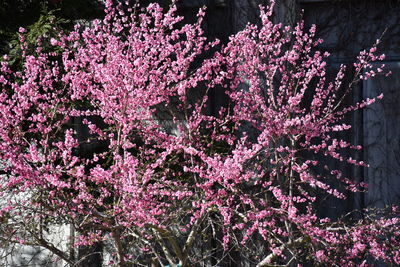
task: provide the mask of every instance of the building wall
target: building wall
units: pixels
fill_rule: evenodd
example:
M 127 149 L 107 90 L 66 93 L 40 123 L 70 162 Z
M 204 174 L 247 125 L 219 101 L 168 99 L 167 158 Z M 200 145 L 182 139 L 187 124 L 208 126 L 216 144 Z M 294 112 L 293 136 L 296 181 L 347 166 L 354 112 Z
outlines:
M 331 53 L 330 62 L 331 67 L 353 62 L 359 51 L 370 48 L 378 38 L 382 40 L 377 50 L 386 55 L 385 62 L 387 71 L 393 72 L 389 77 L 379 76 L 365 82 L 356 87 L 352 96 L 354 102 L 367 98 L 372 98 L 384 92 L 384 99 L 355 114 L 352 118 L 353 128 L 349 137 L 356 143 L 361 144 L 364 148 L 362 153 L 358 157 L 368 163 L 370 167 L 351 171 L 350 174 L 365 182 L 369 183 L 369 191 L 355 199 L 348 200 L 347 206 L 352 206 L 357 208 L 376 207 L 382 208 L 388 205 L 400 204 L 400 110 L 398 105 L 400 98 L 400 2 L 395 0 L 381 1 L 364 0 L 360 1 L 327 1 L 303 0 L 300 6 L 304 11 L 304 18 L 307 25 L 317 24 L 317 36 L 325 41 L 320 48 Z

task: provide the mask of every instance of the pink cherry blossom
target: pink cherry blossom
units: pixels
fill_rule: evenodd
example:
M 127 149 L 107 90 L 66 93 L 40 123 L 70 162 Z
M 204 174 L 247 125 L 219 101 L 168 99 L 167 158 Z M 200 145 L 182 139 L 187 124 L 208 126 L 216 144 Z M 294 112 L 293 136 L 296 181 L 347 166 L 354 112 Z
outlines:
M 344 200 L 352 192 L 364 192 L 366 185 L 329 163 L 335 161 L 344 166 L 369 166 L 352 155 L 360 146 L 338 138 L 338 134 L 352 129 L 344 120 L 348 113 L 372 104 L 383 97 L 382 94 L 348 107 L 345 100 L 357 82 L 384 73 L 382 65 L 375 71 L 371 63 L 385 58 L 377 52 L 376 46 L 361 52 L 353 66 L 342 66 L 333 80 L 327 80 L 328 54 L 317 50 L 322 40 L 315 39 L 316 25 L 307 31 L 301 21 L 293 28 L 272 23 L 273 4 L 260 10 L 261 25 L 250 24 L 230 38 L 226 44 L 217 47 L 218 41 L 208 41 L 201 27 L 206 10 L 200 9 L 194 24 L 183 24 L 175 3 L 166 11 L 154 3 L 143 9 L 137 6 L 129 11 L 107 0 L 105 19 L 93 21 L 89 27 L 76 26 L 74 30 L 49 41 L 58 52 L 47 52 L 39 46 L 33 54 L 26 46 L 24 29 L 20 29 L 24 65 L 18 73 L 10 67 L 6 56 L 0 64 L 0 166 L 2 173 L 0 215 L 7 231 L 0 232 L 0 238 L 9 242 L 24 242 L 44 247 L 71 265 L 76 263 L 42 237 L 44 222 L 48 224 L 72 224 L 79 234 L 74 246 L 90 245 L 96 242 L 112 243 L 114 265 L 124 266 L 128 263 L 148 265 L 147 259 L 157 258 L 160 262 L 185 266 L 205 265 L 212 260 L 222 260 L 235 253 L 260 266 L 279 264 L 322 264 L 328 266 L 357 266 L 367 258 L 399 265 L 400 225 L 398 208 L 394 207 L 389 210 L 357 211 L 364 215 L 359 219 L 350 215 L 334 220 L 319 217 L 318 205 L 327 196 Z M 209 111 L 211 92 L 218 92 L 229 100 L 212 115 Z M 349 81 L 345 70 L 353 67 L 356 73 Z

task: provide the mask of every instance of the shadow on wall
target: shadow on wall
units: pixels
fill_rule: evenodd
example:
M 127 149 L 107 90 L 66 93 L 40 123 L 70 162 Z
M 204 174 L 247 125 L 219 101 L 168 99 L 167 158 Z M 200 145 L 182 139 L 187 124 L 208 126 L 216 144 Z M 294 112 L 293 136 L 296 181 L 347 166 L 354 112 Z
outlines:
M 3 257 L 6 253 L 6 257 L 2 260 L 0 260 L 0 266 L 19 267 L 55 267 L 59 265 L 54 261 L 54 257 L 49 255 L 48 251 L 42 248 L 38 247 L 25 246 L 19 245 L 15 245 L 12 249 L 8 248 L 7 251 L 2 251 Z

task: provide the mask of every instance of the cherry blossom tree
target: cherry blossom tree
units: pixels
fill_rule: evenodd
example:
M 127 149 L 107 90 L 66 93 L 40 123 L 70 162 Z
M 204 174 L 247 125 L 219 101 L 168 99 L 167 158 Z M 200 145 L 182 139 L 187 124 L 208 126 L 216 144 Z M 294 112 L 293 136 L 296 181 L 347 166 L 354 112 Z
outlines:
M 385 56 L 376 54 L 376 43 L 371 49 L 361 52 L 354 66 L 342 66 L 333 80 L 328 80 L 326 59 L 329 55 L 316 50 L 321 40 L 314 40 L 315 26 L 306 31 L 301 21 L 293 28 L 272 23 L 273 4 L 260 10 L 261 25 L 249 24 L 222 46 L 216 41 L 209 42 L 202 32 L 201 25 L 206 10 L 199 10 L 196 23 L 183 25 L 175 4 L 165 11 L 156 3 L 144 8 L 124 8 L 107 0 L 106 18 L 92 22 L 90 27 L 77 27 L 70 33 L 61 33 L 57 39 L 51 39 L 52 51 L 43 51 L 41 44 L 30 54 L 24 39 L 24 29 L 20 29 L 24 68 L 17 72 L 5 60 L 1 62 L 0 87 L 0 104 L 1 216 L 2 220 L 0 238 L 4 244 L 18 243 L 43 247 L 72 266 L 80 263 L 73 254 L 53 244 L 45 235 L 51 225 L 72 225 L 77 234 L 72 246 L 87 246 L 99 242 L 111 245 L 109 266 L 178 266 L 203 266 L 244 260 L 258 266 L 305 265 L 366 266 L 375 260 L 400 265 L 399 211 L 396 206 L 386 210 L 360 211 L 361 217 L 344 216 L 336 221 L 318 216 L 316 203 L 326 195 L 344 199 L 351 192 L 365 191 L 366 185 L 329 166 L 322 166 L 322 157 L 356 166 L 368 166 L 343 152 L 362 149 L 357 145 L 336 137 L 352 127 L 343 121 L 347 115 L 374 102 L 376 97 L 348 106 L 345 99 L 357 82 L 378 75 L 383 69 L 373 69 L 371 62 L 382 60 Z M 229 100 L 215 115 L 208 112 L 208 96 L 212 90 L 223 90 Z

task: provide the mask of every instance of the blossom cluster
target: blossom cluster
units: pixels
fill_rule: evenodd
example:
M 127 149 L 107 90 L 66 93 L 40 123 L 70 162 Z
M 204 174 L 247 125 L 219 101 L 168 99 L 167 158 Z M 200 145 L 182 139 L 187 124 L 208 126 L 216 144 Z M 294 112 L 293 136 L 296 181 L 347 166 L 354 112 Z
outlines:
M 76 26 L 74 30 L 50 41 L 55 51 L 43 51 L 39 45 L 33 54 L 28 54 L 24 38 L 24 29 L 20 29 L 24 64 L 22 70 L 16 72 L 5 60 L 1 62 L 0 83 L 0 157 L 2 174 L 0 188 L 2 199 L 0 216 L 9 218 L 1 233 L 1 239 L 10 242 L 25 240 L 43 246 L 67 261 L 72 260 L 41 238 L 44 224 L 70 223 L 80 234 L 76 246 L 109 241 L 115 244 L 115 263 L 122 267 L 128 262 L 147 264 L 149 258 L 156 257 L 160 262 L 174 264 L 178 261 L 184 266 L 195 266 L 196 262 L 227 257 L 232 247 L 260 266 L 271 264 L 310 263 L 346 266 L 366 265 L 365 258 L 400 264 L 400 220 L 396 209 L 376 219 L 367 211 L 364 219 L 331 220 L 317 215 L 317 204 L 326 194 L 343 199 L 350 193 L 365 190 L 366 185 L 329 166 L 321 166 L 325 157 L 356 166 L 367 167 L 366 163 L 349 157 L 349 151 L 358 151 L 361 147 L 339 137 L 339 133 L 351 130 L 351 126 L 343 122 L 349 113 L 373 103 L 381 95 L 350 106 L 345 105 L 349 92 L 357 81 L 375 76 L 381 69 L 373 70 L 370 62 L 382 60 L 384 56 L 376 54 L 376 46 L 360 53 L 354 66 L 354 76 L 346 76 L 346 66 L 341 66 L 334 80 L 328 80 L 326 59 L 330 54 L 318 51 L 315 25 L 306 32 L 303 21 L 293 28 L 272 23 L 273 4 L 261 10 L 261 25 L 249 24 L 220 48 L 218 41 L 208 42 L 200 26 L 206 13 L 201 9 L 194 24 L 183 24 L 175 3 L 166 11 L 155 3 L 142 10 L 138 7 L 126 8 L 107 1 L 105 19 L 93 21 L 89 27 Z M 215 115 L 208 112 L 209 95 L 212 90 L 222 90 L 229 100 Z

